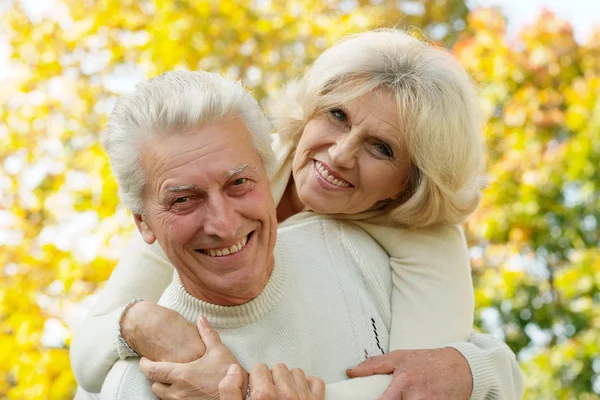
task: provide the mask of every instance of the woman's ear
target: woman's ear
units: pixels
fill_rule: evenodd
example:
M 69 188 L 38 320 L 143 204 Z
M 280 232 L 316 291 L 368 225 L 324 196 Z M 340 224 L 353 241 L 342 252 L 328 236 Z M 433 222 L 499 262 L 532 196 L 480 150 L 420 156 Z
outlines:
M 138 229 L 142 236 L 145 242 L 150 245 L 156 241 L 156 237 L 153 233 L 151 228 L 145 220 L 143 214 L 134 214 L 134 220 Z

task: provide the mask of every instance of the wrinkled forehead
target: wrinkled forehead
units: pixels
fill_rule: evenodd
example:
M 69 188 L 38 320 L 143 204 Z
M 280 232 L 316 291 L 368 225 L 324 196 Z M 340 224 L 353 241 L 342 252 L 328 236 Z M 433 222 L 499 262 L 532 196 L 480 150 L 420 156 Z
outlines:
M 151 180 L 159 181 L 185 179 L 218 180 L 232 176 L 238 172 L 249 170 L 259 174 L 265 171 L 257 151 L 253 144 L 249 133 L 244 125 L 234 120 L 206 126 L 193 132 L 180 134 L 158 135 L 151 138 L 141 148 L 141 159 L 145 175 Z

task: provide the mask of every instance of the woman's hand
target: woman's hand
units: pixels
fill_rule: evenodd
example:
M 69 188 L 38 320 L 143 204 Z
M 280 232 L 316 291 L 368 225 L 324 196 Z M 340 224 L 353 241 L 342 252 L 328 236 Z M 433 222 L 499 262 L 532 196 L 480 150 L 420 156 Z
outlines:
M 286 399 L 293 400 L 324 400 L 325 387 L 324 383 L 321 379 L 314 377 L 306 377 L 301 369 L 292 369 L 291 371 L 283 364 L 276 364 L 270 372 L 266 364 L 256 364 L 252 369 L 250 376 L 251 399 L 268 400 Z M 219 384 L 219 392 L 221 400 L 245 400 L 245 392 L 243 389 L 243 379 L 241 371 L 237 365 L 233 364 L 228 369 L 227 374 Z
M 452 348 L 441 348 L 426 350 L 397 350 L 383 355 L 372 357 L 351 369 L 347 370 L 347 374 L 350 378 L 369 376 L 376 374 L 393 374 L 393 379 L 389 386 L 378 400 L 409 399 L 417 398 L 427 399 L 469 400 L 473 387 L 473 380 L 468 363 L 461 353 Z
M 130 306 L 125 312 L 121 320 L 121 333 L 123 338 L 130 347 L 142 356 L 154 361 L 164 361 L 186 363 L 197 359 L 204 355 L 206 349 L 196 327 L 175 311 L 147 301 L 141 301 Z
M 155 395 L 161 399 L 218 399 L 219 393 L 218 384 L 225 377 L 228 367 L 232 364 L 239 364 L 232 352 L 223 344 L 218 333 L 211 326 L 206 317 L 201 317 L 196 328 L 206 346 L 206 352 L 202 357 L 189 363 L 153 362 L 144 358 L 140 361 L 140 369 L 147 378 L 153 381 L 152 390 Z M 243 388 L 247 388 L 247 374 L 240 367 Z

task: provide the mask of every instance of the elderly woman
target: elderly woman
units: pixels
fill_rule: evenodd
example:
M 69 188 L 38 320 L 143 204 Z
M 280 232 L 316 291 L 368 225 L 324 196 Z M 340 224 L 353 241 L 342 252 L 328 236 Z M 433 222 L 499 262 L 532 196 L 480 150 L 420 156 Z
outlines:
M 279 168 L 271 183 L 279 221 L 290 224 L 302 221 L 310 211 L 352 221 L 368 232 L 390 254 L 390 265 L 393 271 L 392 314 L 389 349 L 433 349 L 444 346 L 456 349 L 465 357 L 472 375 L 451 374 L 439 384 L 465 388 L 472 398 L 520 398 L 523 389 L 520 374 L 513 355 L 506 346 L 485 335 L 471 335 L 473 302 L 466 244 L 458 224 L 472 212 L 479 201 L 483 170 L 483 149 L 476 93 L 467 75 L 451 55 L 396 30 L 366 33 L 348 38 L 324 52 L 304 77 L 289 87 L 274 118 L 279 136 L 274 146 L 279 162 Z M 114 339 L 119 356 L 126 357 L 131 343 L 137 352 L 155 359 L 185 361 L 197 356 L 202 346 L 188 329 L 174 323 L 169 325 L 170 333 L 165 335 L 165 323 L 143 320 L 149 315 L 163 315 L 155 302 L 170 280 L 170 275 L 153 254 L 134 239 L 126 256 L 113 273 L 122 278 L 112 280 L 73 342 L 72 355 L 74 370 L 81 384 L 96 392 L 117 355 L 109 345 Z M 400 367 L 394 369 L 394 359 L 409 365 L 417 359 L 440 360 L 423 357 L 424 353 L 392 352 L 385 360 L 390 368 L 376 368 L 375 372 L 392 373 L 407 381 Z M 169 345 L 170 334 L 179 328 L 186 339 L 185 346 Z M 417 375 L 417 380 L 438 376 L 444 372 L 429 365 L 428 374 Z M 135 297 L 142 297 L 150 301 L 127 304 Z M 123 329 L 121 338 L 116 327 Z

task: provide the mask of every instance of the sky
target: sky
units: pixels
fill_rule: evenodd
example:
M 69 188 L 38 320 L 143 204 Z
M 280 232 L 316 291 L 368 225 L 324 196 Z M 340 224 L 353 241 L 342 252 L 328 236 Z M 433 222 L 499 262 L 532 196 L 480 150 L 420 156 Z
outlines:
M 600 27 L 600 0 L 467 0 L 467 5 L 471 8 L 478 6 L 495 6 L 501 8 L 508 21 L 508 37 L 514 37 L 523 26 L 533 22 L 544 8 L 554 12 L 564 19 L 570 22 L 573 26 L 576 39 L 581 42 L 585 40 L 591 33 L 594 27 Z
M 508 37 L 514 37 L 523 26 L 532 23 L 544 8 L 548 9 L 558 14 L 562 18 L 567 20 L 573 25 L 576 39 L 581 42 L 587 38 L 595 27 L 600 27 L 600 0 L 466 0 L 468 7 L 473 8 L 479 6 L 498 6 L 508 18 Z M 42 18 L 44 14 L 55 12 L 57 0 L 21 0 L 22 3 L 34 17 Z M 11 51 L 0 33 L 0 82 L 7 78 L 7 60 Z M 0 0 L 0 15 L 11 6 L 15 0 Z

